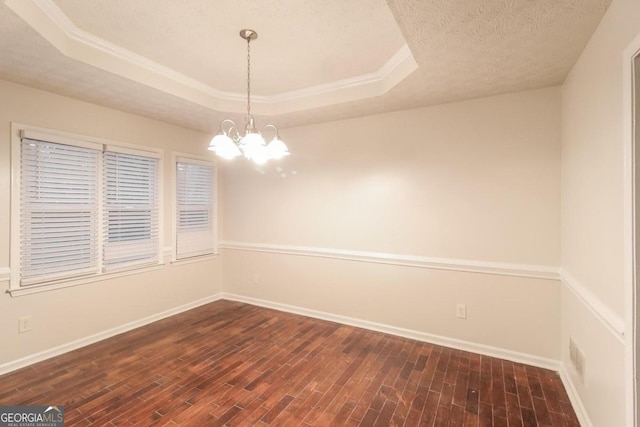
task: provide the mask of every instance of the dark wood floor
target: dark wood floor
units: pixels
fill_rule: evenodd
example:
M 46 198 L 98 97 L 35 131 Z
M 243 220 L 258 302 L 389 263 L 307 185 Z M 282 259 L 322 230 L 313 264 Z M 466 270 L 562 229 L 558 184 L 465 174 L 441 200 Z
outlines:
M 344 426 L 579 426 L 558 375 L 551 371 L 384 334 L 228 301 L 219 301 L 0 377 L 0 405 L 65 405 L 65 426 L 127 426 L 131 425 L 204 426 Z

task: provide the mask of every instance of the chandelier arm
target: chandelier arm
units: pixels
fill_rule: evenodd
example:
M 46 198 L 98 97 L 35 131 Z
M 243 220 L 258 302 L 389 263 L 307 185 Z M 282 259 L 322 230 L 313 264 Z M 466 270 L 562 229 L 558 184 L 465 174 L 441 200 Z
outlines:
M 235 126 L 229 130 L 229 135 L 232 139 L 234 142 L 238 143 L 242 138 L 240 133 L 237 127 Z
M 275 132 L 275 138 L 278 139 L 279 139 L 279 133 L 278 129 L 275 125 L 271 124 L 267 124 L 263 126 L 260 132 L 260 134 L 263 134 L 266 129 L 270 128 L 274 130 Z
M 224 119 L 220 124 L 218 133 L 222 133 L 230 137 L 237 142 L 240 138 L 240 133 L 237 125 L 233 120 L 229 119 Z M 229 124 L 229 127 L 225 130 L 224 124 Z
M 223 128 L 225 123 L 230 123 L 231 125 L 231 127 L 237 127 L 236 123 L 233 120 L 229 119 L 225 119 L 220 123 L 219 127 L 219 131 L 224 131 L 224 129 Z

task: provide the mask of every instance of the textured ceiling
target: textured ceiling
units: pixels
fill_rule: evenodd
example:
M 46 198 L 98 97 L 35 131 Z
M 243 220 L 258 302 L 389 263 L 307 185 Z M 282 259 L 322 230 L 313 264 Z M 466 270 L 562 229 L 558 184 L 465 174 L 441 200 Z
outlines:
M 1 0 L 0 5 L 0 78 L 200 130 L 215 131 L 221 117 L 242 118 L 234 109 L 206 98 L 193 88 L 213 88 L 243 96 L 245 77 L 245 42 L 237 36 L 239 29 L 248 27 L 258 30 L 260 36 L 252 45 L 252 92 L 263 105 L 257 111 L 271 116 L 268 121 L 286 127 L 372 114 L 561 84 L 599 22 L 611 0 L 387 0 L 328 0 L 324 1 L 248 0 L 135 0 Z M 82 51 L 61 53 L 59 35 L 34 18 L 28 23 L 6 3 L 23 5 L 30 3 L 54 4 L 73 25 L 96 40 L 108 42 L 196 83 L 186 89 L 174 85 L 175 81 L 157 81 L 144 70 L 130 69 L 104 58 L 98 63 L 81 60 L 93 56 Z M 359 77 L 381 74 L 406 43 L 418 67 L 388 73 L 389 80 L 373 82 L 378 86 L 342 87 L 349 94 L 330 97 L 307 89 L 330 86 L 337 82 L 372 83 Z M 300 98 L 282 110 L 266 101 L 295 92 Z

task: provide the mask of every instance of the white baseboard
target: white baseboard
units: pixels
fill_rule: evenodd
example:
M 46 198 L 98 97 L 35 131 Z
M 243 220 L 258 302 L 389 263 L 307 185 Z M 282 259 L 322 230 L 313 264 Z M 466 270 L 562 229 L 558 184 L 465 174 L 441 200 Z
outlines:
M 6 363 L 0 364 L 0 375 L 13 371 L 77 349 L 154 322 L 192 309 L 222 299 L 222 293 L 218 293 L 213 295 L 149 316 L 95 334 L 34 354 L 12 361 Z
M 457 349 L 526 364 L 552 370 L 559 371 L 561 367 L 561 361 L 482 344 L 442 336 L 383 324 L 315 310 L 254 298 L 236 294 L 223 293 L 222 299 L 235 301 L 319 319 L 389 334 Z
M 582 427 L 593 427 L 592 423 L 577 390 L 567 369 L 566 365 L 562 362 L 559 372 L 560 377 L 566 390 L 574 410 Z

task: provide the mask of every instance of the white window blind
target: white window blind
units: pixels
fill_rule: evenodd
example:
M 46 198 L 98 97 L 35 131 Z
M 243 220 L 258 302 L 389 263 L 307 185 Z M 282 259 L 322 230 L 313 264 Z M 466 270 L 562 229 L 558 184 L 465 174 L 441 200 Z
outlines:
M 106 271 L 140 265 L 160 262 L 159 237 L 159 162 L 158 158 L 124 152 L 106 151 L 104 155 L 103 170 L 104 179 L 103 186 L 104 212 L 103 261 L 103 269 Z
M 178 158 L 176 164 L 176 211 L 177 215 L 176 222 L 176 259 L 182 259 L 190 257 L 215 253 L 215 225 L 214 194 L 214 173 L 213 166 L 209 163 L 183 158 Z
M 99 268 L 98 241 L 98 176 L 100 151 L 89 146 L 76 146 L 43 141 L 22 137 L 20 145 L 20 267 L 21 286 L 47 281 L 97 273 Z

